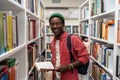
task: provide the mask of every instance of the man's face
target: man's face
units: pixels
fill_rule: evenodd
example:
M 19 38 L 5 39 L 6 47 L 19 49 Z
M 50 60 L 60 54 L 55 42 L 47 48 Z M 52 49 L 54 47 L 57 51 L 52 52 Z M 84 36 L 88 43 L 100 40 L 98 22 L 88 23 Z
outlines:
M 50 27 L 55 36 L 60 36 L 60 35 L 63 31 L 64 24 L 63 24 L 62 20 L 58 17 L 53 17 L 50 21 Z

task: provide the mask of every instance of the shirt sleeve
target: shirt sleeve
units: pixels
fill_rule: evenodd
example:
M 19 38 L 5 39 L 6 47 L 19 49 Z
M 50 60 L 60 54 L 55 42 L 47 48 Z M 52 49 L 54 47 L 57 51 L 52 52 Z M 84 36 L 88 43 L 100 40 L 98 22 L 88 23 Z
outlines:
M 72 36 L 71 39 L 72 37 L 72 43 L 71 41 L 73 52 L 73 54 L 77 54 L 77 59 L 79 60 L 84 64 L 86 64 L 89 60 L 89 54 L 87 49 L 85 45 L 82 41 L 80 37 L 76 36 Z

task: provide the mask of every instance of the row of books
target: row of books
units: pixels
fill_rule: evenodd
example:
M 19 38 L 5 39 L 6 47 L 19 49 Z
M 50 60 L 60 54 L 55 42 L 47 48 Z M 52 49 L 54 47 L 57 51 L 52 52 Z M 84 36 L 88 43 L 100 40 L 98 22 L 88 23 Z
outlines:
M 0 40 L 0 54 L 1 54 L 14 48 L 18 46 L 18 29 L 17 20 L 17 16 L 12 15 L 12 11 L 0 11 L 0 35 L 1 33 Z
M 75 25 L 71 26 L 65 26 L 65 30 L 69 33 L 73 33 L 72 34 L 80 32 L 78 31 L 78 29 L 79 31 L 78 26 L 73 26 Z
M 92 0 L 91 5 L 91 16 L 97 15 L 102 13 L 105 12 L 112 10 L 115 8 L 115 1 L 113 0 L 108 1 L 110 0 Z
M 18 64 L 17 60 L 14 58 L 8 58 L 6 59 L 1 62 L 0 63 L 0 80 L 18 80 L 18 74 L 17 70 L 19 65 Z
M 73 27 L 72 31 L 73 29 L 72 33 L 75 34 L 73 33 L 78 33 L 79 31 L 78 30 L 78 26 L 73 26 Z
M 38 56 L 38 51 L 37 44 L 36 43 L 32 43 L 28 45 L 28 69 L 30 70 L 32 67 L 35 61 Z
M 92 69 L 93 73 L 92 71 L 92 76 L 94 80 L 112 80 L 112 77 L 101 68 L 96 64 L 94 63 L 92 63 Z
M 38 13 L 38 4 L 37 0 L 26 0 L 26 8 L 33 13 L 37 15 Z
M 112 73 L 113 73 L 113 56 L 114 52 L 113 54 L 113 48 L 109 47 L 106 47 L 105 45 L 97 43 L 93 43 L 90 45 L 92 50 L 91 49 L 92 53 L 93 54 L 91 54 L 94 59 L 95 59 L 104 66 Z
M 89 6 L 84 6 L 86 7 L 82 8 L 80 16 L 81 21 L 83 19 L 87 19 L 89 16 L 88 12 L 89 14 Z
M 27 19 L 27 23 L 28 31 L 28 40 L 30 40 L 35 39 L 38 35 L 38 24 L 37 20 L 35 20 L 31 19 L 28 15 Z
M 115 27 L 114 22 L 115 22 L 114 19 L 101 19 L 103 20 L 98 20 L 92 21 L 91 28 L 91 30 L 90 33 L 91 31 L 90 35 L 100 39 L 102 39 L 113 42 L 114 40 L 114 27 L 115 29 L 114 25 Z
M 78 26 L 71 26 L 73 27 L 69 26 L 65 26 L 65 30 L 70 33 L 74 33 L 72 34 L 77 33 L 78 33 Z M 52 33 L 51 29 L 48 25 L 46 28 L 46 33 Z
M 80 23 L 80 34 L 89 35 L 89 26 L 88 28 L 89 24 L 88 26 L 88 21 Z

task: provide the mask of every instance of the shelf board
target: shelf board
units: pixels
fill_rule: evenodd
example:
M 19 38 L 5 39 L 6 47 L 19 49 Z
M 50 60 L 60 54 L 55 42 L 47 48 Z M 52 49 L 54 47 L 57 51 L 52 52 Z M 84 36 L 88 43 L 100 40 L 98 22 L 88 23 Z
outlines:
M 87 0 L 79 7 L 81 8 L 89 5 L 89 0 Z
M 91 37 L 89 38 L 97 42 L 104 43 L 102 44 L 107 44 L 114 45 L 114 42 L 107 41 L 107 40 L 100 39 L 93 37 Z
M 80 22 L 90 21 L 89 20 L 89 18 L 84 19 L 80 20 Z
M 87 37 L 89 37 L 89 35 L 81 34 L 80 35 L 80 36 Z
M 36 37 L 36 38 L 29 41 L 28 42 L 27 44 L 29 45 L 30 44 L 33 42 L 37 41 L 40 37 Z
M 116 10 L 113 10 L 106 12 L 96 15 L 95 15 L 89 18 L 93 20 L 94 20 L 106 18 L 109 19 L 110 18 L 114 18 L 115 16 L 114 17 L 115 11 Z
M 32 19 L 37 19 L 35 20 L 39 19 L 39 16 L 35 15 L 35 14 L 28 10 L 26 10 L 28 16 Z
M 24 45 L 21 45 L 7 52 L 0 55 L 0 61 L 4 60 L 5 59 L 19 51 L 24 48 L 25 48 L 26 44 L 22 44 Z
M 23 11 L 24 9 L 24 7 L 16 1 L 12 0 L 0 0 L 0 9 L 3 10 L 7 10 L 18 11 L 16 12 L 20 11 Z

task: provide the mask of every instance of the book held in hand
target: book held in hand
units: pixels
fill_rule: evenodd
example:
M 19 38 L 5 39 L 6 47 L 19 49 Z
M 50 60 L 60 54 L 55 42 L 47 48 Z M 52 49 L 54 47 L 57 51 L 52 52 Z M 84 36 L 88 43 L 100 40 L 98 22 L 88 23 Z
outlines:
M 51 62 L 46 61 L 44 62 L 35 62 L 34 66 L 35 66 L 38 71 L 53 71 L 54 69 L 54 68 Z

